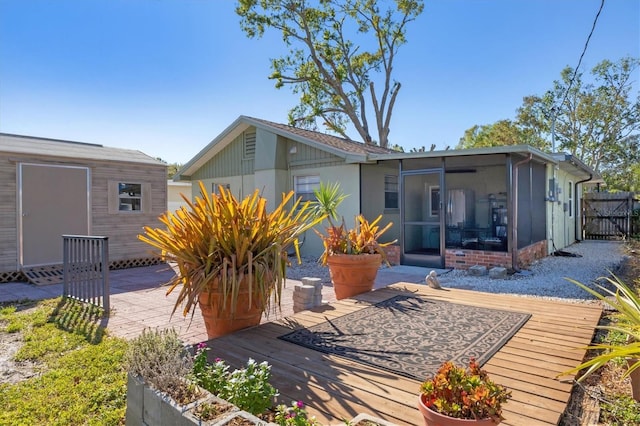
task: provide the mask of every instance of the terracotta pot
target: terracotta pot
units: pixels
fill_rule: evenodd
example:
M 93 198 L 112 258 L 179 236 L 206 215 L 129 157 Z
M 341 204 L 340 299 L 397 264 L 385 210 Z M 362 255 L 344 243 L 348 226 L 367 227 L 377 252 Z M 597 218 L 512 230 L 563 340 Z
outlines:
M 461 419 L 454 418 L 443 415 L 432 410 L 425 404 L 425 398 L 422 393 L 419 397 L 418 407 L 424 419 L 425 426 L 465 426 L 474 425 L 491 426 L 499 423 L 490 418 L 477 420 Z
M 221 309 L 222 305 L 222 294 L 214 289 L 207 292 L 201 292 L 199 296 L 199 304 L 209 339 L 225 335 L 249 327 L 259 325 L 262 317 L 263 311 L 258 302 L 258 296 L 253 296 L 251 306 L 249 303 L 249 295 L 248 288 L 241 288 L 237 300 L 235 314 L 231 316 L 231 310 L 227 301 L 224 311 Z
M 358 255 L 341 254 L 328 256 L 327 262 L 336 297 L 339 300 L 370 291 L 373 287 L 378 270 L 381 264 L 382 258 L 381 254 L 364 254 Z

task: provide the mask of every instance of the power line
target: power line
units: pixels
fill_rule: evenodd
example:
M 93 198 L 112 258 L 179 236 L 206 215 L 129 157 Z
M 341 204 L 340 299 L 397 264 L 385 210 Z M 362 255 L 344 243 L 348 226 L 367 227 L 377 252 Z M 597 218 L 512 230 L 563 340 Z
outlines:
M 567 87 L 562 101 L 559 105 L 561 108 L 567 98 L 572 85 L 573 85 L 584 56 L 588 47 L 589 42 L 593 34 L 599 17 L 604 6 L 605 0 L 602 0 L 598 11 L 593 22 L 591 30 L 586 40 L 583 50 L 581 54 L 577 65 L 574 70 L 573 75 Z

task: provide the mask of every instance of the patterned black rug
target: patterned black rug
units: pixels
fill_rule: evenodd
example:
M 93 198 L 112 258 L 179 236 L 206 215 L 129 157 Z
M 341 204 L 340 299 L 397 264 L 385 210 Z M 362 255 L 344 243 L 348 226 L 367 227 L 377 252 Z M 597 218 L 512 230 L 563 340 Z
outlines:
M 434 300 L 413 295 L 399 295 L 369 307 L 308 328 L 300 329 L 278 338 L 319 351 L 344 357 L 390 371 L 397 374 L 421 381 L 434 374 L 443 362 L 450 360 L 459 365 L 468 365 L 470 357 L 475 357 L 481 366 L 492 357 L 530 318 L 530 314 L 464 305 Z

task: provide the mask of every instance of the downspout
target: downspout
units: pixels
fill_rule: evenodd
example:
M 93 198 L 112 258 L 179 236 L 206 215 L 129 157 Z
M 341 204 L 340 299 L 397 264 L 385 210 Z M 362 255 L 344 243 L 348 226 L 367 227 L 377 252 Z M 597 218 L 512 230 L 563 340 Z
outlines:
M 580 207 L 577 202 L 574 201 L 574 211 L 575 209 L 574 218 L 575 216 L 574 225 L 574 234 L 577 242 L 582 240 L 577 238 L 578 234 L 578 217 L 582 223 L 583 219 L 581 214 L 580 217 L 578 214 Z M 589 173 L 589 178 L 583 180 L 577 181 L 574 185 L 574 199 L 577 199 L 578 191 L 578 185 L 589 181 L 593 179 L 593 173 Z M 582 196 L 580 196 L 580 204 L 582 204 Z
M 400 259 L 399 258 L 400 265 L 404 264 L 404 208 L 405 210 L 404 201 L 404 191 L 403 168 L 403 160 L 399 158 L 398 163 L 398 196 L 399 218 L 398 222 L 400 227 L 398 236 L 400 236 L 398 243 L 399 243 Z
M 512 206 L 512 216 L 511 220 L 512 228 L 512 267 L 514 271 L 518 272 L 518 261 L 517 257 L 518 249 L 517 245 L 518 237 L 517 233 L 518 221 L 518 174 L 519 176 L 518 167 L 533 160 L 533 154 L 529 153 L 529 157 L 518 162 L 513 166 L 514 170 L 514 177 L 512 191 L 513 195 Z

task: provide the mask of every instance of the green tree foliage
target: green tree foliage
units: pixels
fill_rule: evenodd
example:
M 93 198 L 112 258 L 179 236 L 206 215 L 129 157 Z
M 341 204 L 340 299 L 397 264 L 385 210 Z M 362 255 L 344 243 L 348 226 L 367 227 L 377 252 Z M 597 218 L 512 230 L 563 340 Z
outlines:
M 605 60 L 599 63 L 592 69 L 587 83 L 582 73 L 568 67 L 562 70 L 559 80 L 553 82 L 553 88 L 544 94 L 524 97 L 522 106 L 517 110 L 517 117 L 514 121 L 502 120 L 492 124 L 472 127 L 466 130 L 457 147 L 468 148 L 526 144 L 548 151 L 568 152 L 602 175 L 610 191 L 639 191 L 640 185 L 640 92 L 633 87 L 633 77 L 640 67 L 640 58 L 625 57 L 616 62 Z
M 525 128 L 538 133 L 548 140 L 552 139 L 552 127 L 555 126 L 555 145 L 557 151 L 569 152 L 598 172 L 602 172 L 605 176 L 611 167 L 630 167 L 624 161 L 630 149 L 636 153 L 629 158 L 637 158 L 638 138 L 627 138 L 640 132 L 640 95 L 636 93 L 633 99 L 633 82 L 632 77 L 640 65 L 640 59 L 627 57 L 615 62 L 605 60 L 596 65 L 591 71 L 591 83 L 585 83 L 581 72 L 575 73 L 573 84 L 569 86 L 575 71 L 568 66 L 561 73 L 561 79 L 554 82 L 553 89 L 542 96 L 525 97 L 523 105 L 518 111 L 518 122 Z
M 168 179 L 172 179 L 173 177 L 183 165 L 179 163 L 169 163 L 161 158 L 160 157 L 156 157 L 157 160 L 167 165 L 167 175 Z
M 372 134 L 375 129 L 380 146 L 387 147 L 392 113 L 401 83 L 392 79 L 393 63 L 399 49 L 406 41 L 406 27 L 422 13 L 424 5 L 422 0 L 395 0 L 393 5 L 382 11 L 379 3 L 390 4 L 373 0 L 240 0 L 236 11 L 241 19 L 241 27 L 250 38 L 262 36 L 267 28 L 281 32 L 283 40 L 289 51 L 288 55 L 272 60 L 272 73 L 270 78 L 275 80 L 277 89 L 289 84 L 295 94 L 300 94 L 300 103 L 289 111 L 289 123 L 295 126 L 316 129 L 318 121 L 329 130 L 347 138 L 347 126 L 351 123 L 365 143 L 375 144 Z M 369 124 L 372 115 L 375 124 Z
M 175 174 L 177 173 L 180 168 L 182 168 L 182 164 L 178 163 L 171 163 L 167 165 L 167 167 L 168 179 L 172 179 Z
M 609 191 L 621 191 L 636 192 L 640 193 L 640 134 L 634 134 L 621 139 L 618 143 L 619 149 L 615 155 L 610 156 L 605 159 L 602 169 L 602 174 Z
M 483 125 L 482 126 L 476 125 L 466 130 L 463 136 L 460 140 L 457 146 L 458 149 L 463 149 L 513 145 L 530 145 L 543 150 L 547 148 L 548 143 L 536 133 L 510 120 L 501 120 L 493 124 Z

